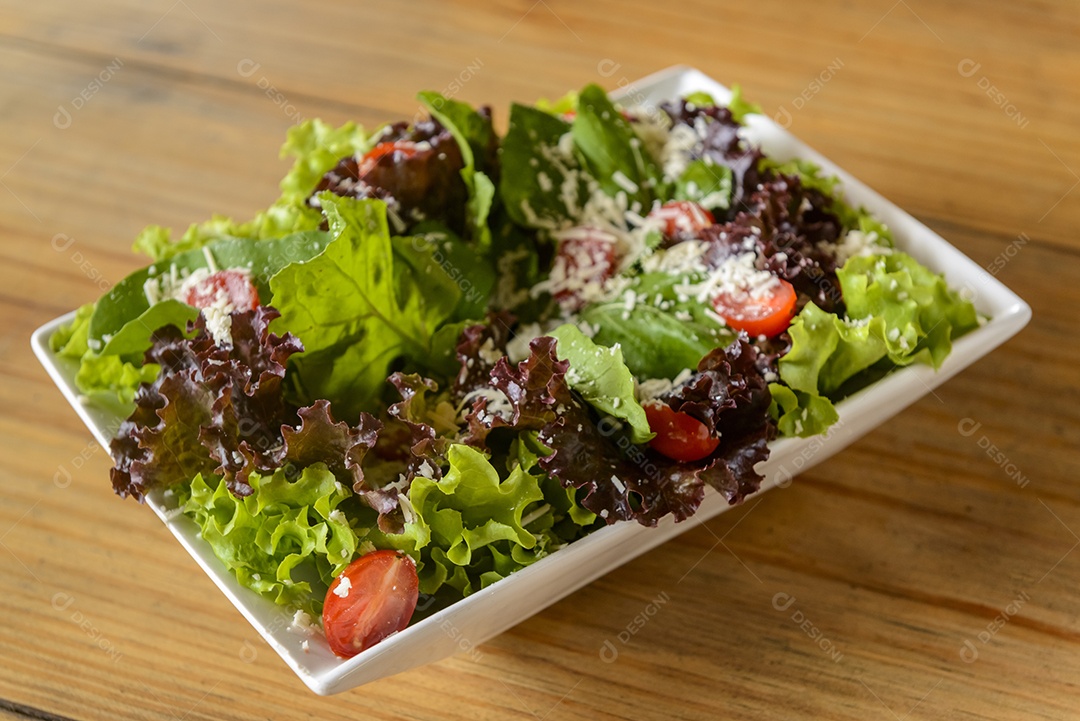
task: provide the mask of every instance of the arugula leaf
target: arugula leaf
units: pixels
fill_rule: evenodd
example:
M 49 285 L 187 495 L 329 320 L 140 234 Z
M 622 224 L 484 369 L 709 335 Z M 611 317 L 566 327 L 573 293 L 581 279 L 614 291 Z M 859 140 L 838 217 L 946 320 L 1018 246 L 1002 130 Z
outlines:
M 558 229 L 572 224 L 580 214 L 582 206 L 589 196 L 588 179 L 581 171 L 582 160 L 573 143 L 559 142 L 572 131 L 568 123 L 541 110 L 515 103 L 511 108 L 508 132 L 502 143 L 499 193 L 508 214 L 515 223 L 528 228 Z
M 713 349 L 730 343 L 733 338 L 731 331 L 720 323 L 704 304 L 681 296 L 676 286 L 693 280 L 693 276 L 681 276 L 660 272 L 646 272 L 634 279 L 629 291 L 635 294 L 634 302 L 627 304 L 625 297 L 611 302 L 589 306 L 581 312 L 580 319 L 597 329 L 592 341 L 610 347 L 619 344 L 626 364 L 638 380 L 654 378 L 673 378 L 685 369 L 696 368 L 700 360 Z
M 497 281 L 495 265 L 489 256 L 472 244 L 463 241 L 449 229 L 437 222 L 422 222 L 413 230 L 413 236 L 393 239 L 395 249 L 414 269 L 416 273 L 439 284 L 439 288 L 448 287 L 448 283 L 456 286 L 460 298 L 450 317 L 455 321 L 481 318 L 487 310 L 492 291 Z M 433 288 L 428 291 L 433 293 L 437 290 Z
M 606 348 L 595 343 L 575 325 L 565 324 L 546 334 L 559 340 L 556 350 L 559 360 L 568 360 L 570 365 L 566 378 L 571 388 L 577 392 L 594 408 L 601 413 L 627 422 L 631 430 L 630 436 L 633 443 L 644 444 L 656 436 L 650 429 L 644 410 L 634 396 L 634 379 L 629 370 L 623 362 L 622 353 L 618 345 Z
M 413 253 L 410 239 L 392 243 L 387 224 L 385 203 L 377 200 L 355 200 L 324 192 L 319 195 L 333 239 L 321 254 L 306 262 L 287 265 L 270 280 L 274 305 L 283 314 L 277 324 L 299 337 L 307 352 L 293 360 L 288 379 L 293 397 L 299 401 L 330 398 L 339 417 L 351 418 L 374 402 L 384 388 L 391 362 L 402 356 L 421 363 L 431 355 L 433 334 L 452 313 L 460 298 L 460 289 L 439 266 L 426 265 L 422 273 L 400 255 Z
M 594 84 L 585 87 L 580 93 L 577 110 L 572 125 L 572 137 L 585 159 L 588 168 L 605 193 L 611 196 L 624 191 L 630 203 L 638 202 L 645 211 L 650 207 L 656 187 L 662 182 L 662 173 L 657 163 L 648 153 L 631 125 L 610 100 L 603 89 Z
M 209 267 L 208 255 L 220 268 L 237 267 L 248 268 L 262 299 L 269 297 L 269 279 L 282 268 L 294 262 L 307 260 L 322 252 L 331 239 L 329 234 L 319 231 L 305 231 L 266 241 L 237 238 L 227 238 L 208 243 L 204 247 L 179 254 L 133 273 L 112 288 L 98 302 L 89 323 L 88 346 L 104 355 L 114 354 L 129 358 L 140 356 L 150 344 L 150 333 L 168 324 L 183 329 L 198 315 L 198 310 L 176 300 L 166 299 L 151 306 L 143 289 L 148 280 L 169 276 L 173 268 L 178 272 Z
M 730 206 L 731 196 L 733 188 L 733 175 L 730 168 L 713 163 L 708 159 L 700 159 L 690 163 L 676 182 L 673 198 L 679 200 L 688 200 L 699 204 L 711 211 L 718 209 L 727 210 Z
M 720 327 L 713 322 L 703 318 L 695 318 L 688 321 L 680 320 L 669 312 L 642 302 L 628 312 L 621 301 L 587 307 L 580 315 L 581 320 L 598 329 L 593 339 L 596 343 L 609 347 L 619 344 L 626 364 L 634 375 L 641 380 L 653 378 L 673 378 L 686 368 L 695 368 L 700 360 L 711 350 L 720 345 L 728 338 Z

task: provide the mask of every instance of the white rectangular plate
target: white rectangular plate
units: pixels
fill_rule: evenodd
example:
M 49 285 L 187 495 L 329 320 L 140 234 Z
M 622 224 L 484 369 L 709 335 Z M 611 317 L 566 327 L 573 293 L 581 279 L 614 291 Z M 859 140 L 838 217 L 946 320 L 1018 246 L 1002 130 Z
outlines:
M 228 598 L 306 684 L 317 694 L 332 694 L 449 656 L 497 635 L 613 569 L 690 528 L 729 509 L 721 496 L 709 491 L 695 518 L 678 525 L 666 517 L 655 529 L 628 522 L 605 527 L 501 581 L 426 618 L 351 659 L 343 661 L 332 654 L 321 635 L 309 635 L 290 627 L 291 614 L 237 583 L 198 536 L 195 523 L 169 509 L 168 500 L 155 493 L 147 501 L 167 527 Z M 945 275 L 951 286 L 965 290 L 990 322 L 958 340 L 939 371 L 921 365 L 903 368 L 838 404 L 840 419 L 827 438 L 780 439 L 771 444 L 771 458 L 759 468 L 767 478 L 760 492 L 789 482 L 792 475 L 824 460 L 921 397 L 1017 333 L 1030 320 L 1031 308 L 991 275 L 921 223 L 813 151 L 765 116 L 750 116 L 746 137 L 761 145 L 767 154 L 781 161 L 796 157 L 812 160 L 841 178 L 848 199 L 869 209 L 893 230 L 898 246 L 930 268 Z M 73 381 L 77 364 L 52 354 L 47 341 L 58 326 L 71 319 L 69 315 L 50 322 L 35 332 L 32 342 L 35 354 L 97 440 L 106 447 L 120 419 L 81 402 Z M 696 91 L 705 91 L 724 103 L 731 97 L 728 89 L 696 70 L 676 66 L 622 88 L 612 96 L 628 105 L 652 105 Z M 132 512 L 118 504 L 117 513 Z

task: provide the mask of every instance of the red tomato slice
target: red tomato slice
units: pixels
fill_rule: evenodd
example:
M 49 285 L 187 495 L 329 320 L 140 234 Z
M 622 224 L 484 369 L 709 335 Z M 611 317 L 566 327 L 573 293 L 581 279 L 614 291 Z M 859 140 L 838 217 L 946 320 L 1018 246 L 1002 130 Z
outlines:
M 758 294 L 742 291 L 735 293 L 722 293 L 713 300 L 714 308 L 730 327 L 747 332 L 752 337 L 762 336 L 773 337 L 785 331 L 789 326 L 796 309 L 797 295 L 792 285 L 786 281 L 777 278 L 777 283 L 771 286 L 771 290 Z
M 690 462 L 699 460 L 712 454 L 720 443 L 720 439 L 712 435 L 704 424 L 686 413 L 674 410 L 664 403 L 654 403 L 643 406 L 650 428 L 657 435 L 648 443 L 654 450 L 671 459 L 682 462 Z
M 260 303 L 257 290 L 252 282 L 249 274 L 238 270 L 226 269 L 214 272 L 201 281 L 190 287 L 185 294 L 183 300 L 187 304 L 201 309 L 210 307 L 219 302 L 223 296 L 236 311 L 254 310 Z
M 617 263 L 616 238 L 609 232 L 589 226 L 582 226 L 565 231 L 560 240 L 550 275 L 554 283 L 553 295 L 564 308 L 575 311 L 586 303 L 586 288 L 591 285 L 601 284 L 615 274 Z
M 339 657 L 350 658 L 369 648 L 393 633 L 403 630 L 409 623 L 418 602 L 418 577 L 414 562 L 408 555 L 392 550 L 379 550 L 367 554 L 352 563 L 330 584 L 323 607 L 323 624 L 330 647 Z
M 703 230 L 715 224 L 715 219 L 711 212 L 694 202 L 682 200 L 674 200 L 667 203 L 649 213 L 649 217 L 661 219 L 665 222 L 664 235 L 669 241 L 687 237 L 695 237 Z

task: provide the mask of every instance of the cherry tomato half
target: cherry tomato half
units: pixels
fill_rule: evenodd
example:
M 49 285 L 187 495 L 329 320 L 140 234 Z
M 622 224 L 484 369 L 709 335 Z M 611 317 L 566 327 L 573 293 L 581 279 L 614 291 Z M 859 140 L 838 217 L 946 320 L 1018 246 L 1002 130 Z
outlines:
M 211 307 L 219 301 L 223 293 L 226 300 L 238 311 L 254 310 L 260 303 L 257 290 L 248 274 L 239 270 L 227 269 L 214 272 L 201 281 L 188 288 L 183 298 L 184 303 L 200 309 Z
M 779 279 L 768 291 L 753 294 L 745 291 L 734 293 L 722 293 L 712 300 L 716 311 L 730 327 L 747 332 L 752 337 L 762 336 L 771 337 L 778 335 L 787 329 L 795 312 L 797 295 L 792 285 L 786 281 Z
M 654 450 L 671 459 L 682 462 L 690 462 L 699 460 L 712 454 L 720 443 L 720 439 L 712 435 L 704 424 L 686 413 L 674 410 L 664 403 L 654 403 L 643 406 L 650 428 L 656 435 L 649 443 Z
M 695 237 L 703 230 L 715 224 L 715 219 L 711 212 L 695 202 L 683 200 L 675 200 L 666 203 L 660 207 L 650 212 L 649 217 L 656 218 L 664 221 L 664 235 L 669 241 L 687 237 Z
M 323 624 L 330 647 L 340 657 L 348 658 L 356 655 L 396 632 L 403 630 L 408 624 L 415 610 L 418 599 L 418 577 L 414 562 L 408 555 L 392 550 L 379 550 L 367 554 L 352 563 L 330 584 L 323 607 Z

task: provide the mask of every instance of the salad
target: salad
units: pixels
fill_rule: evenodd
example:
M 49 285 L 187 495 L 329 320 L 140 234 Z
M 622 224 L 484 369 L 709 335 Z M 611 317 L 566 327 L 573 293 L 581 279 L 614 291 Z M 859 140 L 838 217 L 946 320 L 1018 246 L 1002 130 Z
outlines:
M 660 107 L 619 107 L 592 84 L 555 102 L 511 106 L 506 134 L 495 131 L 490 111 L 424 91 L 419 96 L 430 117 L 367 131 L 351 122 L 336 128 L 314 119 L 292 129 L 281 152 L 295 160 L 273 205 L 244 223 L 218 215 L 178 236 L 152 225 L 134 243 L 152 262 L 85 307 L 50 340 L 55 353 L 78 361 L 76 384 L 87 399 L 124 417 L 111 444 L 113 489 L 122 497 L 168 503 L 198 526 L 202 538 L 243 586 L 295 611 L 296 622 L 313 625 L 340 657 L 354 656 L 423 615 L 483 588 L 610 523 L 687 519 L 711 488 L 735 505 L 758 489 L 772 438 L 821 434 L 839 418 L 833 404 L 902 365 L 943 362 L 954 339 L 985 321 L 939 277 L 896 248 L 885 225 L 845 200 L 837 181 L 807 161 L 770 158 L 745 138 L 743 119 L 758 110 L 735 92 L 726 106 L 699 92 Z

